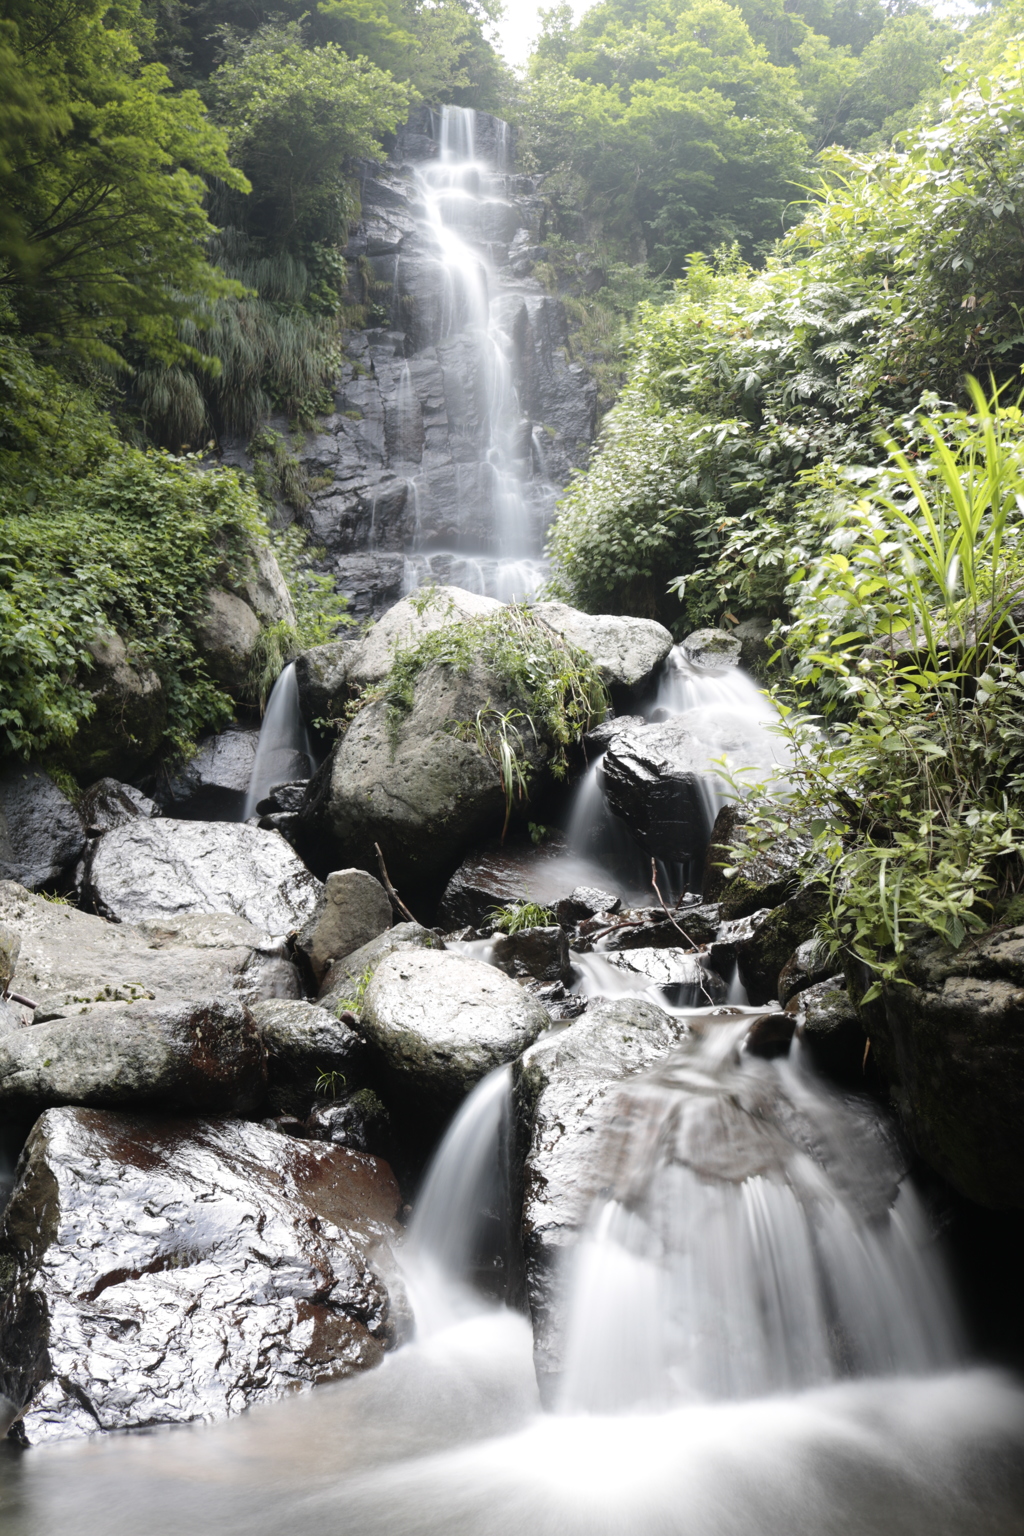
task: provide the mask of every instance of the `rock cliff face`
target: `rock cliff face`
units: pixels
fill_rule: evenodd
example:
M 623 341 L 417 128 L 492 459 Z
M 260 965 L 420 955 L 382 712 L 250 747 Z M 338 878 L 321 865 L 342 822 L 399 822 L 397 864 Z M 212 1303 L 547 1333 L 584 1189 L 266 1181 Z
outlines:
M 595 431 L 596 390 L 581 366 L 570 361 L 564 309 L 530 274 L 540 248 L 543 207 L 536 179 L 514 173 L 511 131 L 497 119 L 465 109 L 415 110 L 386 165 L 366 165 L 361 183 L 362 216 L 348 248 L 352 288 L 378 326 L 349 335 L 334 413 L 303 451 L 306 471 L 320 486 L 305 517 L 310 533 L 358 616 L 375 615 L 427 578 L 505 599 L 537 589 L 544 536 L 558 490 L 574 467 L 584 463 Z

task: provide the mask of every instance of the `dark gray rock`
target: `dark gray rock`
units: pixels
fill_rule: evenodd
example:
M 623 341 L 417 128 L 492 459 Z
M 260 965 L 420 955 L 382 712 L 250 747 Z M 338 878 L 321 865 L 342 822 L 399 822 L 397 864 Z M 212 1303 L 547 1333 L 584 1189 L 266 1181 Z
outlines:
M 809 939 L 799 945 L 781 971 L 778 980 L 778 999 L 784 1006 L 801 991 L 840 973 L 842 969 L 841 958 L 829 954 L 825 945 L 814 939 Z
M 848 995 L 844 978 L 832 977 L 815 983 L 798 993 L 787 1007 L 796 1021 L 798 1038 L 814 1066 L 826 1076 L 845 1086 L 860 1088 L 865 1086 L 865 1033 L 854 1006 Z
M 444 930 L 453 931 L 466 927 L 483 928 L 497 909 L 529 903 L 547 906 L 552 893 L 564 888 L 558 863 L 561 846 L 556 842 L 547 843 L 538 848 L 531 843 L 517 842 L 510 837 L 502 845 L 495 841 L 470 854 L 453 873 L 446 886 L 438 911 L 438 923 Z
M 247 1002 L 278 995 L 285 984 L 297 988 L 297 979 L 281 938 L 272 938 L 238 917 L 226 914 L 180 916 L 133 924 L 113 924 L 66 904 L 51 902 L 9 881 L 0 884 L 0 919 L 19 935 L 20 951 L 14 977 L 14 989 L 38 1003 L 35 1016 L 39 1023 L 85 1003 L 148 1000 L 165 1001 L 235 994 Z
M 196 626 L 197 647 L 211 677 L 237 699 L 248 701 L 252 698 L 251 668 L 256 647 L 262 628 L 259 617 L 244 598 L 232 592 L 216 588 L 207 593 L 205 609 Z
M 86 846 L 85 828 L 80 812 L 44 771 L 38 767 L 14 765 L 0 771 L 0 879 L 12 880 L 33 891 L 65 884 Z
M 304 1114 L 320 1093 L 333 1098 L 341 1090 L 352 1090 L 355 1085 L 353 1077 L 364 1051 L 363 1042 L 354 1030 L 324 1008 L 303 1000 L 268 1000 L 253 1005 L 252 1016 L 267 1053 L 267 1103 L 273 1113 Z
M 388 957 L 376 968 L 363 999 L 360 1028 L 378 1061 L 388 1096 L 414 1105 L 422 1118 L 441 1126 L 476 1083 L 492 1069 L 517 1058 L 550 1023 L 543 1005 L 497 968 L 453 953 L 411 948 Z
M 380 935 L 392 926 L 391 902 L 383 886 L 365 870 L 352 868 L 333 872 L 328 875 L 317 907 L 296 938 L 296 947 L 305 957 L 318 986 L 334 960 L 342 959 Z
M 320 1006 L 334 1013 L 341 1007 L 354 1003 L 356 1013 L 360 1009 L 363 995 L 370 979 L 379 964 L 390 955 L 401 952 L 424 949 L 444 951 L 444 941 L 432 931 L 417 924 L 407 922 L 396 925 L 334 964 L 323 979 L 318 998 Z
M 109 777 L 98 780 L 85 791 L 79 804 L 79 811 L 89 836 L 94 836 L 140 817 L 147 819 L 161 815 L 159 806 L 136 788 Z
M 772 621 L 767 618 L 755 616 L 740 622 L 731 633 L 740 643 L 740 664 L 748 671 L 756 675 L 763 675 L 772 652 L 772 647 L 768 638 L 773 626 Z
M 625 1079 L 644 1072 L 666 1057 L 686 1035 L 685 1025 L 645 999 L 631 999 L 594 1003 L 581 1018 L 551 1039 L 536 1045 L 525 1059 L 516 1092 L 521 1135 L 525 1146 L 523 1229 L 529 1300 L 534 1326 L 537 1369 L 542 1380 L 557 1371 L 559 1362 L 557 1314 L 560 1257 L 576 1238 L 605 1174 L 592 1152 L 615 1113 L 617 1088 Z
M 738 866 L 730 847 L 745 842 L 743 813 L 739 806 L 727 805 L 718 812 L 706 853 L 702 889 L 705 902 L 720 902 L 723 922 L 747 916 L 765 907 L 774 907 L 786 899 L 800 883 L 802 862 L 810 845 L 810 837 L 779 838 L 772 846 Z M 727 879 L 725 874 L 726 868 L 736 868 L 738 873 Z
M 738 665 L 741 655 L 742 641 L 733 633 L 710 628 L 693 632 L 682 641 L 682 650 L 686 658 L 691 664 L 704 670 L 716 670 Z
M 572 645 L 587 653 L 595 664 L 605 685 L 610 688 L 639 688 L 651 681 L 675 643 L 669 631 L 653 620 L 617 615 L 589 615 L 560 602 L 546 601 L 534 604 L 532 612 Z
M 709 767 L 709 752 L 680 718 L 673 718 L 657 724 L 632 727 L 613 734 L 599 768 L 602 787 L 610 810 L 624 822 L 635 839 L 650 855 L 679 865 L 702 858 L 711 830 L 708 813 L 709 795 L 707 786 L 714 776 Z
M 569 895 L 555 904 L 554 913 L 559 923 L 565 928 L 572 929 L 581 922 L 600 913 L 614 914 L 621 908 L 621 897 L 597 888 L 580 886 L 574 888 Z
M 495 936 L 490 958 L 493 964 L 510 976 L 522 978 L 527 977 L 543 982 L 570 982 L 573 975 L 566 932 L 559 926 L 522 928 L 513 934 L 501 933 Z
M 202 1112 L 247 1112 L 259 1105 L 266 1087 L 266 1054 L 250 1013 L 240 1000 L 181 1002 L 95 1003 L 79 1005 L 65 1017 L 0 1035 L 0 1102 L 11 1108 L 40 1109 L 67 1103 L 103 1107 L 145 1107 Z
M 859 1009 L 862 1026 L 871 1043 L 870 1058 L 881 1072 L 914 1145 L 925 1160 L 966 1197 L 994 1209 L 1024 1209 L 1024 928 L 1017 927 L 980 936 L 952 954 L 935 935 L 921 933 L 913 943 L 904 966 L 909 984 L 887 984 L 882 1000 Z M 855 1003 L 867 988 L 858 976 L 853 996 Z
M 153 787 L 153 796 L 166 814 L 177 819 L 220 820 L 240 819 L 255 760 L 259 736 L 258 728 L 235 725 L 204 740 L 193 758 L 170 777 L 160 776 Z
M 301 927 L 315 912 L 323 888 L 281 836 L 244 824 L 163 819 L 154 821 L 136 821 L 113 829 L 96 840 L 88 857 L 83 889 L 97 911 L 117 922 L 132 922 L 198 913 L 231 912 L 269 932 L 285 933 Z
M 326 1141 L 337 1146 L 345 1146 L 356 1152 L 367 1153 L 388 1159 L 392 1146 L 392 1133 L 390 1116 L 386 1107 L 372 1090 L 363 1088 L 340 1096 L 338 1101 L 318 1105 L 310 1114 L 306 1122 L 306 1132 L 312 1139 Z
M 797 1021 L 793 1016 L 784 1012 L 764 1014 L 754 1022 L 744 1040 L 743 1048 L 751 1054 L 767 1059 L 788 1055 L 796 1028 Z
M 828 899 L 825 887 L 814 884 L 800 887 L 777 907 L 750 914 L 745 933 L 736 935 L 733 942 L 741 979 L 754 1006 L 779 1000 L 780 980 L 784 968 L 796 948 L 812 939 L 818 924 L 827 911 Z
M 713 943 L 720 927 L 720 915 L 717 903 L 681 908 L 670 917 L 657 909 L 644 912 L 642 921 L 635 920 L 637 915 L 630 911 L 619 914 L 621 926 L 616 926 L 599 940 L 601 950 L 621 951 L 639 948 L 676 948 L 689 942 L 690 946 L 698 948 Z
M 93 697 L 94 713 L 77 727 L 73 747 L 77 775 L 84 779 L 115 773 L 128 774 L 139 768 L 155 753 L 163 738 L 167 720 L 167 700 L 159 676 L 133 653 L 120 635 L 106 631 L 87 645 L 93 663 L 82 680 Z
M 393 1342 L 406 1309 L 391 1263 L 399 1193 L 387 1165 L 328 1144 L 299 1141 L 245 1121 L 164 1119 L 91 1109 L 51 1109 L 37 1122 L 22 1157 L 17 1185 L 0 1230 L 0 1389 L 21 1411 L 14 1433 L 30 1446 L 95 1433 L 219 1418 L 295 1389 L 376 1365 Z
M 614 737 L 633 728 L 646 726 L 647 722 L 643 715 L 615 715 L 594 727 L 583 736 L 584 748 L 592 759 L 605 751 Z
M 299 812 L 305 803 L 310 779 L 298 779 L 272 786 L 265 799 L 259 802 L 256 807 L 257 814 L 262 817 L 277 812 L 293 815 Z
M 348 670 L 352 657 L 359 649 L 360 641 L 354 638 L 337 640 L 301 652 L 295 661 L 300 710 L 307 725 L 312 725 L 318 720 L 330 720 L 340 718 L 349 694 Z

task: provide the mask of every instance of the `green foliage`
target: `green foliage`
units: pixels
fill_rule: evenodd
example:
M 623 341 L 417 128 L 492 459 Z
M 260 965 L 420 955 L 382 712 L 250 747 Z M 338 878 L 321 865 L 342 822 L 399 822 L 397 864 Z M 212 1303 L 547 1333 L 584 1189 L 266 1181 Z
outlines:
M 6 97 L 4 146 L 0 161 L 0 287 L 13 297 L 24 332 L 51 346 L 118 363 L 125 338 L 168 362 L 189 355 L 177 335 L 177 322 L 191 312 L 195 298 L 211 301 L 233 289 L 207 262 L 204 247 L 212 229 L 203 206 L 206 176 L 243 192 L 245 179 L 228 161 L 225 135 L 210 123 L 195 92 L 172 94 L 170 77 L 160 63 L 143 64 L 140 48 L 147 32 L 139 0 L 65 0 L 58 14 L 29 0 L 6 0 L 0 43 L 0 97 Z
M 746 800 L 753 827 L 747 855 L 786 831 L 811 828 L 810 866 L 830 870 L 830 908 L 824 930 L 831 947 L 859 957 L 883 980 L 897 979 L 908 944 L 923 924 L 957 950 L 970 933 L 984 930 L 1024 890 L 1024 687 L 1019 670 L 1022 557 L 1019 510 L 1024 498 L 1024 416 L 1018 406 L 1002 408 L 971 383 L 972 410 L 938 412 L 920 423 L 921 446 L 913 458 L 892 444 L 886 468 L 861 487 L 838 484 L 825 551 L 795 573 L 794 620 L 785 630 L 785 643 L 796 659 L 790 685 L 779 694 L 795 765 L 784 799 L 768 790 Z M 835 722 L 827 727 L 792 710 L 802 701 L 824 701 Z
M 492 909 L 490 916 L 494 928 L 511 935 L 528 928 L 551 925 L 555 917 L 549 908 L 532 902 L 510 904 Z
M 347 1080 L 344 1074 L 337 1070 L 327 1070 L 319 1069 L 314 1091 L 317 1096 L 329 1096 L 332 1100 L 336 1100 L 339 1094 L 347 1085 Z
M 364 996 L 375 969 L 372 964 L 366 968 L 358 979 L 351 995 L 340 999 L 335 1006 L 335 1015 L 340 1018 L 342 1013 L 349 1012 L 358 1016 L 361 1011 Z

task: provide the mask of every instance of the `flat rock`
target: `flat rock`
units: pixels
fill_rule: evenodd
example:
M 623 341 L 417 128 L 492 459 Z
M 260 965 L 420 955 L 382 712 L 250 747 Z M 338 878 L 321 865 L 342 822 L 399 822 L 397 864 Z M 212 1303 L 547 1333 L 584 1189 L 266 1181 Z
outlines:
M 65 1107 L 44 1113 L 30 1136 L 0 1234 L 0 1391 L 21 1409 L 14 1434 L 24 1443 L 38 1444 L 106 1431 L 216 1419 L 291 1390 L 376 1365 L 396 1338 L 396 1322 L 405 1312 L 391 1262 L 399 1193 L 387 1165 L 326 1143 L 299 1141 L 245 1121 L 142 1118 L 112 1111 Z
M 49 901 L 12 882 L 0 882 L 0 920 L 17 933 L 21 944 L 13 979 L 14 989 L 39 1004 L 34 1017 L 40 1022 L 81 1004 L 152 999 L 160 1001 L 235 994 L 248 1001 L 298 992 L 298 979 L 280 938 L 272 938 L 242 919 L 228 914 L 178 916 L 135 924 L 114 924 L 66 904 Z
M 33 891 L 65 883 L 86 846 L 86 833 L 81 814 L 48 774 L 36 767 L 12 765 L 0 771 L 0 879 L 15 881 Z
M 280 835 L 240 823 L 205 823 L 165 819 L 124 824 L 98 838 L 87 861 L 84 889 L 99 913 L 121 923 L 200 913 L 232 912 L 268 932 L 285 933 L 300 927 L 315 911 L 323 887 Z
M 406 1101 L 414 1101 L 424 1118 L 442 1122 L 483 1076 L 494 1068 L 514 1060 L 549 1026 L 549 1017 L 542 1003 L 493 966 L 455 954 L 424 949 L 392 954 L 377 967 L 364 995 L 360 1029 L 380 1062 L 386 1080 Z
M 96 1003 L 81 1005 L 64 1017 L 0 1034 L 0 1105 L 34 1110 L 68 1104 L 105 1107 L 156 1107 L 172 1111 L 244 1113 L 255 1109 L 263 1099 L 267 1080 L 266 1053 L 251 1015 L 240 999 L 182 1002 Z
M 668 655 L 674 643 L 670 632 L 657 622 L 630 616 L 606 615 L 590 615 L 561 602 L 550 601 L 534 604 L 532 611 L 566 640 L 589 655 L 607 686 L 635 688 L 649 681 Z

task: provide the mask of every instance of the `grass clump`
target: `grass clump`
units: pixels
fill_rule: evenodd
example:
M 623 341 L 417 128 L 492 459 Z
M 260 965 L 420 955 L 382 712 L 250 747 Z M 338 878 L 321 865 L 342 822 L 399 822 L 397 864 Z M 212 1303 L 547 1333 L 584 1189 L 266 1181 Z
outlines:
M 495 929 L 511 936 L 527 928 L 551 926 L 555 920 L 551 909 L 533 902 L 521 902 L 492 909 L 490 916 Z

